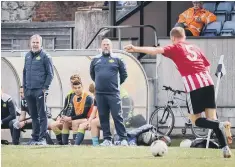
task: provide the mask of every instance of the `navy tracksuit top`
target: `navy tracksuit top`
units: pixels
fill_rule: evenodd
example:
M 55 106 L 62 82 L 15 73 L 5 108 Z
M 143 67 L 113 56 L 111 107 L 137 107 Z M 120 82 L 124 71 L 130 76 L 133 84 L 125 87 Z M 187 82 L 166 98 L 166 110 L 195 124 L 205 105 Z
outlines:
M 124 82 L 127 77 L 127 73 L 126 66 L 121 57 L 114 55 L 116 54 L 111 53 L 110 56 L 103 56 L 102 54 L 95 56 L 92 61 L 90 67 L 90 75 L 93 81 L 95 82 L 96 86 L 96 93 L 101 94 L 99 93 L 106 94 L 115 94 L 120 93 L 120 85 Z

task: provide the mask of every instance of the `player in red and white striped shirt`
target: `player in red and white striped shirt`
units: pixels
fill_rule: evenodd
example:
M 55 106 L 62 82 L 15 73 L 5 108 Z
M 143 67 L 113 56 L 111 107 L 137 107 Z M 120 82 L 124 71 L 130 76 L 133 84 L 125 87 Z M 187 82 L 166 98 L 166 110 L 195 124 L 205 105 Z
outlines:
M 175 27 L 170 31 L 171 40 L 173 44 L 165 47 L 139 47 L 131 45 L 127 45 L 124 49 L 128 52 L 136 52 L 148 54 L 153 55 L 161 54 L 170 59 L 175 63 L 182 77 L 183 82 L 186 90 L 189 94 L 190 98 L 189 103 L 189 108 L 194 112 L 190 114 L 190 119 L 195 125 L 200 127 L 205 128 L 213 129 L 218 139 L 220 144 L 223 151 L 223 155 L 226 159 L 231 157 L 231 152 L 227 144 L 232 142 L 232 139 L 230 129 L 231 125 L 229 121 L 224 122 L 220 122 L 217 120 L 215 99 L 214 84 L 212 79 L 209 73 L 210 64 L 201 50 L 196 46 L 187 42 L 184 29 L 180 27 Z M 201 113 L 205 111 L 206 118 L 201 117 Z M 225 134 L 227 135 L 228 141 L 226 139 Z
M 180 41 L 175 44 L 167 46 L 163 48 L 164 52 L 163 55 L 173 60 L 176 65 L 177 66 L 180 73 L 181 74 L 184 85 L 187 92 L 190 92 L 197 89 L 212 85 L 214 85 L 213 81 L 208 71 L 209 69 L 210 64 L 200 49 L 196 46 L 184 41 Z

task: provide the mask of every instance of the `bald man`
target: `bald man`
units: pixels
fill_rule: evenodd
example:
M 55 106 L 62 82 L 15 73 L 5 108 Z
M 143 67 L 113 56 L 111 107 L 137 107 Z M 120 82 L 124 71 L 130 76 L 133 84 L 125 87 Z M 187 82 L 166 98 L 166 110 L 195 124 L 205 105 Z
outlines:
M 120 85 L 125 81 L 127 77 L 127 73 L 125 64 L 122 59 L 122 58 L 112 53 L 112 43 L 108 38 L 103 39 L 101 45 L 102 53 L 96 56 L 92 61 L 90 67 L 90 74 L 92 79 L 95 83 L 96 87 L 96 98 L 97 106 L 99 113 L 99 117 L 101 125 L 103 132 L 104 142 L 100 146 L 112 146 L 112 139 L 110 129 L 109 117 L 111 111 L 112 118 L 113 118 L 116 130 L 120 138 L 119 144 L 123 146 L 127 146 L 128 144 L 127 139 L 127 135 L 125 127 L 123 123 L 123 120 L 120 93 Z
M 27 101 L 29 112 L 31 113 L 32 123 L 32 140 L 29 141 L 28 145 L 46 145 L 46 133 L 48 125 L 47 118 L 47 114 L 45 106 L 45 98 L 46 92 L 49 88 L 54 77 L 53 66 L 52 61 L 50 56 L 42 50 L 42 37 L 37 34 L 30 37 L 30 42 L 31 50 L 26 54 L 25 58 L 25 62 L 23 72 L 23 87 L 26 101 Z

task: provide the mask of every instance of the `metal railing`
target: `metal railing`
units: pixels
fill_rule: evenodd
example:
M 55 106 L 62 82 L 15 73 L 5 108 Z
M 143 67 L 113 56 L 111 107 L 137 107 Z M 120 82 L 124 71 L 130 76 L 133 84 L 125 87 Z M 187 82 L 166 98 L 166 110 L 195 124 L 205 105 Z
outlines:
M 105 26 L 99 29 L 98 31 L 86 47 L 85 49 L 88 49 L 89 47 L 92 43 L 102 30 L 113 29 L 118 29 L 118 37 L 119 45 L 119 49 L 122 50 L 121 45 L 121 29 L 126 28 L 151 28 L 153 30 L 155 43 L 154 45 L 157 46 L 159 45 L 158 41 L 157 32 L 155 28 L 156 27 L 154 27 L 151 25 L 125 25 L 123 26 Z

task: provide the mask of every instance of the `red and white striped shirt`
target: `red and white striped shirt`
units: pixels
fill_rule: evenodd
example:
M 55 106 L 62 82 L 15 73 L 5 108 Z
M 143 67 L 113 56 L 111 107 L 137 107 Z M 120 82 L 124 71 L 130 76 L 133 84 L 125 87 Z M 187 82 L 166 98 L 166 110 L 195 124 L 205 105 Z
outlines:
M 186 92 L 190 92 L 197 89 L 207 86 L 214 85 L 213 81 L 208 71 L 208 68 L 210 65 L 204 54 L 197 46 L 190 44 L 186 42 L 180 42 L 178 43 L 173 45 L 169 45 L 165 47 L 164 48 L 164 56 L 169 58 L 173 60 L 177 67 L 182 77 Z

